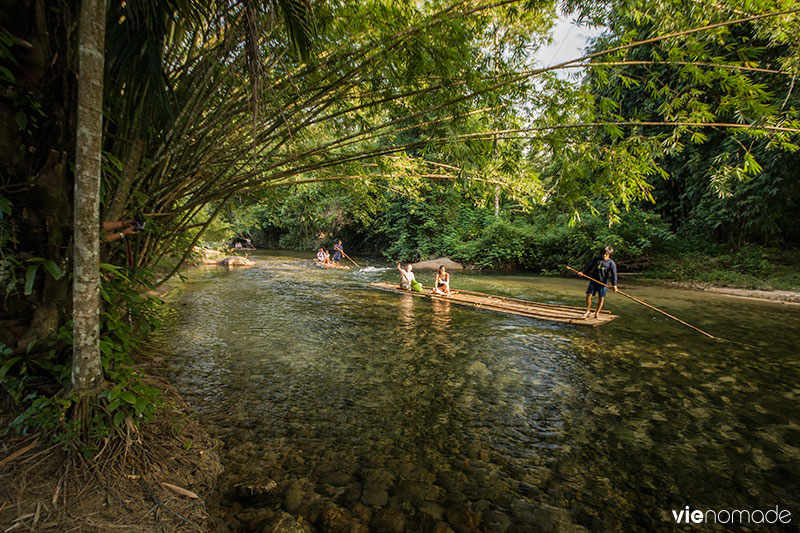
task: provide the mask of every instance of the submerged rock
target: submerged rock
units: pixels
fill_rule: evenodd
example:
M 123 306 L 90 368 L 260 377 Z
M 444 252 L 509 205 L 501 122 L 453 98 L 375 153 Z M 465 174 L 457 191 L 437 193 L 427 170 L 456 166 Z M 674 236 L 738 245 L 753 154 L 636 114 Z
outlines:
M 215 263 L 218 265 L 227 268 L 242 266 L 252 266 L 257 263 L 245 257 L 235 256 L 230 256 L 219 260 Z
M 446 511 L 446 518 L 451 527 L 458 533 L 470 533 L 477 530 L 479 519 L 469 506 L 465 504 L 449 507 Z
M 433 533 L 454 533 L 453 530 L 447 523 L 443 522 L 438 522 L 440 523 L 437 523 L 433 530 Z
M 281 511 L 275 519 L 267 526 L 263 529 L 263 533 L 305 533 L 305 528 L 296 519 L 286 512 Z
M 353 533 L 356 531 L 364 531 L 369 529 L 365 525 L 360 523 L 350 515 L 348 511 L 337 506 L 328 506 L 321 514 L 319 520 L 320 531 L 324 533 Z
M 254 499 L 269 498 L 278 495 L 278 485 L 274 480 L 267 478 L 261 479 L 251 479 L 238 483 L 234 486 L 237 497 L 246 499 Z
M 406 524 L 407 520 L 405 515 L 401 512 L 395 509 L 389 508 L 384 508 L 377 512 L 370 523 L 370 530 L 380 533 L 403 533 L 406 529 Z
M 376 483 L 367 483 L 364 487 L 361 499 L 362 502 L 367 505 L 380 507 L 385 505 L 388 503 L 389 499 L 388 493 L 384 486 Z

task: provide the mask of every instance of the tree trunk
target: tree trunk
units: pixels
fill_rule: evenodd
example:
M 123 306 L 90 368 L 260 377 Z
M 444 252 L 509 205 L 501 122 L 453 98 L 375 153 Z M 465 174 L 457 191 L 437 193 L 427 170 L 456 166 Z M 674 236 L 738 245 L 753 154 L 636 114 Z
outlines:
M 84 397 L 101 381 L 102 373 L 99 345 L 99 192 L 101 166 L 104 43 L 105 33 L 105 0 L 82 0 L 79 25 L 79 72 L 74 204 L 74 264 L 73 313 L 74 325 L 72 382 L 73 390 Z

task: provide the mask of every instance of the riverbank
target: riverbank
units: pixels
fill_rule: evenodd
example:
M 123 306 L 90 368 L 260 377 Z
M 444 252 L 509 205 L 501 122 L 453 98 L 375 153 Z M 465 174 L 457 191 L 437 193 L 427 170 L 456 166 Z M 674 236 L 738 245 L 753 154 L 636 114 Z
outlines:
M 743 291 L 751 291 L 747 296 L 770 299 L 791 299 L 794 293 L 800 292 L 800 251 L 792 249 L 773 249 L 754 246 L 747 246 L 736 252 L 722 253 L 702 253 L 694 251 L 657 255 L 647 260 L 647 266 L 643 268 L 621 268 L 622 272 L 639 272 L 644 278 L 674 282 L 686 287 L 707 290 L 714 288 L 725 289 L 726 293 L 744 295 Z
M 165 380 L 156 377 L 160 361 L 154 360 L 137 367 L 146 374 L 146 383 L 163 391 L 164 404 L 152 421 L 137 428 L 129 419 L 123 422 L 124 437 L 104 440 L 99 450 L 92 450 L 93 456 L 83 457 L 76 453 L 69 454 L 59 445 L 40 433 L 29 435 L 5 435 L 0 442 L 0 527 L 3 531 L 20 530 L 97 531 L 212 531 L 205 501 L 215 489 L 222 467 L 218 451 L 219 443 L 211 438 L 191 411 L 190 407 Z M 13 407 L 5 397 L 0 423 L 4 428 L 11 419 Z
M 800 291 L 778 290 L 762 290 L 731 287 L 724 287 L 701 283 L 683 282 L 672 281 L 666 280 L 665 284 L 671 286 L 699 291 L 710 292 L 748 300 L 767 301 L 774 301 L 790 305 L 800 305 Z

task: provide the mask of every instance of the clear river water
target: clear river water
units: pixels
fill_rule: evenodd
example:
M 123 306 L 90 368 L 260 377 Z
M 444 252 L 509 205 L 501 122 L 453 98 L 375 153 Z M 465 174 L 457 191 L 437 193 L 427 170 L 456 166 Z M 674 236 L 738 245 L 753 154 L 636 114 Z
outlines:
M 364 283 L 400 278 L 392 265 L 329 271 L 314 268 L 309 254 L 257 252 L 255 267 L 229 271 L 216 267 L 195 270 L 167 296 L 168 310 L 165 326 L 151 337 L 149 347 L 167 360 L 170 381 L 193 406 L 209 432 L 224 442 L 220 513 L 229 530 L 243 530 L 261 507 L 290 514 L 309 531 L 481 531 L 667 531 L 677 528 L 673 510 L 789 510 L 794 528 L 800 518 L 800 356 L 800 306 L 741 299 L 621 278 L 621 289 L 713 334 L 752 346 L 714 341 L 620 295 L 609 294 L 605 306 L 620 318 L 600 328 L 553 323 L 369 289 Z M 583 305 L 585 282 L 577 278 L 544 278 L 526 275 L 453 271 L 451 287 L 559 304 Z M 273 480 L 278 487 L 268 499 L 251 501 L 236 497 L 233 487 L 245 480 Z M 418 273 L 418 280 L 430 287 L 433 273 Z

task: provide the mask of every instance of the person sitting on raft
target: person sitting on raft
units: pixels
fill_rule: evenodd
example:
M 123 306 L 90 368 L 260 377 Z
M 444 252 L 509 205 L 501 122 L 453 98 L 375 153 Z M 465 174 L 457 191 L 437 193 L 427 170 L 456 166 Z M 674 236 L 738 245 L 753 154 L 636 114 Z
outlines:
M 316 257 L 318 262 L 323 263 L 325 263 L 326 255 L 326 253 L 323 247 L 320 247 Z
M 412 270 L 413 268 L 411 264 L 407 264 L 407 269 L 403 270 L 398 262 L 397 268 L 401 274 L 401 280 L 400 285 L 401 289 L 406 290 L 412 290 L 416 292 L 422 292 L 422 286 L 415 280 L 415 276 Z
M 432 294 L 435 294 L 448 297 L 450 296 L 450 292 L 449 283 L 450 280 L 449 275 L 446 271 L 444 265 L 441 265 L 435 277 L 434 286 L 432 290 Z
M 582 277 L 591 277 L 600 282 L 590 281 L 586 293 L 586 311 L 582 318 L 588 318 L 591 313 L 591 303 L 593 294 L 597 294 L 599 298 L 597 308 L 594 314 L 595 318 L 599 318 L 599 315 L 603 306 L 607 289 L 606 285 L 612 285 L 614 292 L 618 292 L 617 281 L 617 268 L 615 263 L 610 257 L 614 250 L 611 246 L 606 246 L 601 251 L 601 255 L 594 258 L 584 270 L 578 274 Z

